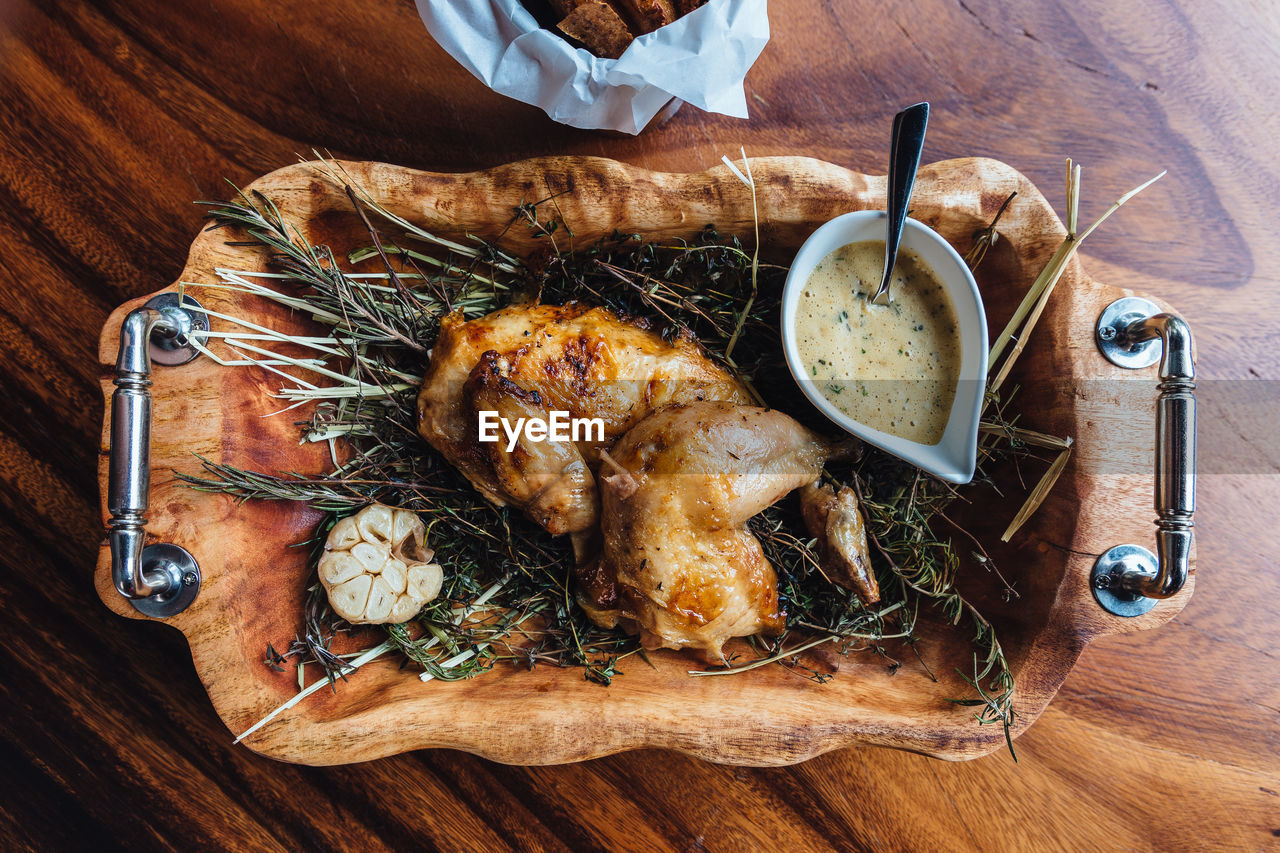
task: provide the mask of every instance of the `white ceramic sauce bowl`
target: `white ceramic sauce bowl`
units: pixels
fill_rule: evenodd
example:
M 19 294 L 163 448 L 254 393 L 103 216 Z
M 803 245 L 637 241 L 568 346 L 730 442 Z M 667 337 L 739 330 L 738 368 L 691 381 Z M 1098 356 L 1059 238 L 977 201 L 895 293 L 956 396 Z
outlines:
M 933 272 L 949 294 L 957 315 L 961 349 L 960 379 L 944 433 L 937 445 L 926 445 L 869 427 L 849 417 L 828 400 L 811 379 L 799 353 L 795 331 L 797 304 L 808 278 L 816 266 L 833 251 L 855 241 L 885 241 L 886 214 L 882 211 L 856 211 L 834 218 L 817 229 L 800 248 L 792 264 L 784 288 L 781 316 L 783 348 L 790 371 L 808 399 L 832 421 L 861 439 L 952 483 L 967 483 L 972 479 L 976 466 L 977 431 L 983 400 L 988 361 L 988 343 L 986 319 L 981 297 L 972 274 L 960 255 L 936 231 L 913 219 L 907 218 L 900 248 L 914 251 Z

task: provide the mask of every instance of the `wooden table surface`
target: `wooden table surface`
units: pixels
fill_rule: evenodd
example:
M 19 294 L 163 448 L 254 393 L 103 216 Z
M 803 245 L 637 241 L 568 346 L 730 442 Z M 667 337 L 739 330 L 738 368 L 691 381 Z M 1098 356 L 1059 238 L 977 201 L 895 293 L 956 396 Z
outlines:
M 774 0 L 771 41 L 748 78 L 749 122 L 685 109 L 637 139 L 573 130 L 482 88 L 430 40 L 409 2 L 9 0 L 0 4 L 0 334 L 5 411 L 0 423 L 1 618 L 10 626 L 0 664 L 0 846 L 5 848 L 482 849 L 1265 849 L 1280 837 L 1280 581 L 1272 513 L 1280 498 L 1274 421 L 1280 364 L 1280 247 L 1274 222 L 1280 205 L 1279 14 L 1271 0 L 903 0 Z M 1203 399 L 1197 591 L 1184 613 L 1160 630 L 1105 639 L 1090 647 L 1043 718 L 1018 742 L 1020 764 L 1001 754 L 959 765 L 886 750 L 843 750 L 788 769 L 733 769 L 653 750 L 563 767 L 510 768 L 451 751 L 426 751 L 355 766 L 313 769 L 270 762 L 236 746 L 210 706 L 180 635 L 162 625 L 121 620 L 99 604 L 90 579 L 101 536 L 95 469 L 102 410 L 95 345 L 113 306 L 173 281 L 202 218 L 191 200 L 216 197 L 313 149 L 435 170 L 469 170 L 548 153 L 595 154 L 672 172 L 702 170 L 727 153 L 810 155 L 875 173 L 886 169 L 889 119 L 897 108 L 922 98 L 934 104 L 926 159 L 985 154 L 1014 164 L 1061 206 L 1064 157 L 1083 163 L 1085 217 L 1157 169 L 1171 173 L 1089 240 L 1084 264 L 1096 279 L 1161 295 L 1182 310 L 1197 336 Z

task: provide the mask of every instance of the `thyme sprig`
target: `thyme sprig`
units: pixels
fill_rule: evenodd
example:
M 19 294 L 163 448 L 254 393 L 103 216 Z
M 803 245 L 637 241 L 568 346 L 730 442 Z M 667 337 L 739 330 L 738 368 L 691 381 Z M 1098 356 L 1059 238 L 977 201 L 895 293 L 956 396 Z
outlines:
M 924 598 L 940 609 L 950 624 L 957 625 L 966 617 L 973 627 L 974 667 L 972 675 L 960 673 L 978 697 L 950 699 L 955 704 L 978 707 L 978 723 L 999 723 L 1003 728 L 1010 751 L 1013 755 L 1011 729 L 1017 715 L 1013 705 L 1015 681 L 1002 647 L 989 620 L 954 588 L 960 560 L 951 542 L 934 534 L 935 520 L 946 519 L 945 509 L 956 500 L 956 493 L 944 482 L 917 472 L 909 486 L 886 467 L 864 467 L 854 479 L 866 517 L 869 541 L 900 587 Z M 1017 593 L 1000 577 L 1008 597 Z M 977 562 L 995 567 L 984 553 Z

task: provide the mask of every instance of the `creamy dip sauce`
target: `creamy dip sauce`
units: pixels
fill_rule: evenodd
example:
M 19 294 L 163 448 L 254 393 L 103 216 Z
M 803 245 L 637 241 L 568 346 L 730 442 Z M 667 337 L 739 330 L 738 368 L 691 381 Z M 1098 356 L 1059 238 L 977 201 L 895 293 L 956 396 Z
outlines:
M 812 271 L 798 300 L 794 329 L 799 353 L 807 374 L 821 394 L 846 415 L 866 426 L 923 444 L 937 444 L 943 436 L 957 388 L 961 358 L 957 313 L 944 287 L 920 256 L 904 248 L 899 253 L 890 288 L 891 305 L 883 306 L 869 304 L 882 278 L 885 248 L 884 241 L 862 241 L 843 246 L 825 257 Z

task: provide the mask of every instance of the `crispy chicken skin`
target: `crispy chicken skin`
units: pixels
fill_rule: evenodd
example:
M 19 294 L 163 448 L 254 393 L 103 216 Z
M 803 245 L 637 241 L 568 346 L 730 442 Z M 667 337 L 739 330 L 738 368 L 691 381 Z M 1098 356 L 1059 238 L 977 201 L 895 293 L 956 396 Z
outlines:
M 815 482 L 831 449 L 828 443 L 779 411 L 727 402 L 704 402 L 669 406 L 648 416 L 616 443 L 600 472 L 602 542 L 599 558 L 579 568 L 579 602 L 598 625 L 617 626 L 638 634 L 646 648 L 693 648 L 712 661 L 723 660 L 722 646 L 729 638 L 782 630 L 786 619 L 779 606 L 776 574 L 745 522 L 794 489 Z
M 516 505 L 553 534 L 589 532 L 599 519 L 594 475 L 601 448 L 608 447 L 651 411 L 666 404 L 710 400 L 750 403 L 748 392 L 725 370 L 707 358 L 693 340 L 668 341 L 639 323 L 628 321 L 601 307 L 533 305 L 512 306 L 468 322 L 458 313 L 444 319 L 418 398 L 418 432 L 462 471 L 481 493 L 498 505 Z M 497 411 L 502 418 L 546 417 L 550 411 L 566 411 L 573 418 L 601 418 L 604 423 L 604 441 L 521 442 L 509 453 L 505 438 L 496 443 L 478 442 L 478 412 Z

